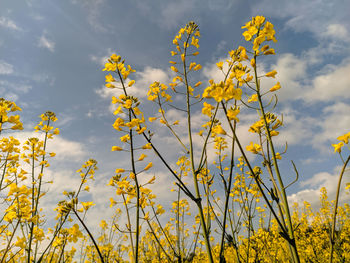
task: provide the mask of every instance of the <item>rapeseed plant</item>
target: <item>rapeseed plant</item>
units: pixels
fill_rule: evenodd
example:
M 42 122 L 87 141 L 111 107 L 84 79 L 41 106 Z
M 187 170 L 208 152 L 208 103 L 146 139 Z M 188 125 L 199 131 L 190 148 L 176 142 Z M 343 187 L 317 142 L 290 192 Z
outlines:
M 284 120 L 274 112 L 278 100 L 277 91 L 282 88 L 277 79 L 273 87 L 264 87 L 261 83 L 262 78 L 279 78 L 276 69 L 261 75 L 258 65 L 267 55 L 276 55 L 270 43 L 276 41 L 274 26 L 262 16 L 255 16 L 243 26 L 243 35 L 249 47 L 240 46 L 236 49 L 229 51 L 227 60 L 215 64 L 222 73 L 222 81 L 209 80 L 208 87 L 202 88 L 203 81 L 193 81 L 193 75 L 203 67 L 194 60 L 199 53 L 200 30 L 197 24 L 190 22 L 179 30 L 173 41 L 172 59 L 169 63 L 174 76 L 171 82 L 166 84 L 156 81 L 150 85 L 146 101 L 142 101 L 131 93 L 136 80 L 130 79 L 135 71 L 119 54 L 112 54 L 105 65 L 107 88 L 120 90 L 120 95 L 111 97 L 115 106 L 113 127 L 119 134 L 118 145 L 112 146 L 111 151 L 130 155 L 129 167 L 121 167 L 117 164 L 113 175 L 107 184 L 115 189 L 115 195 L 108 200 L 115 213 L 111 219 L 105 218 L 99 223 L 99 233 L 93 232 L 86 224 L 88 211 L 96 204 L 91 200 L 79 201 L 80 192 L 89 192 L 88 181 L 93 181 L 98 162 L 92 159 L 85 162 L 77 172 L 80 183 L 75 191 L 63 193 L 64 199 L 57 204 L 54 228 L 47 228 L 45 215 L 41 211 L 41 199 L 44 195 L 45 172 L 55 154 L 46 150 L 50 139 L 59 134 L 59 130 L 51 125 L 58 119 L 53 112 L 47 112 L 40 116 L 40 122 L 33 129 L 44 134 L 44 139 L 30 138 L 22 144 L 16 138 L 3 136 L 7 130 L 22 130 L 23 126 L 16 112 L 22 110 L 13 102 L 0 98 L 0 159 L 2 212 L 0 220 L 0 262 L 206 262 L 324 262 L 327 257 L 330 262 L 350 262 L 350 205 L 339 203 L 340 192 L 350 188 L 341 189 L 341 184 L 350 160 L 349 148 L 350 132 L 338 137 L 338 143 L 331 144 L 343 163 L 339 178 L 335 200 L 329 201 L 326 188 L 321 188 L 320 203 L 321 207 L 317 212 L 306 201 L 303 206 L 288 203 L 286 189 L 300 177 L 296 166 L 292 163 L 296 176 L 295 180 L 286 186 L 279 162 L 288 149 L 278 153 L 274 141 Z M 143 183 L 139 176 L 148 171 L 152 171 L 154 164 L 148 156 L 151 149 L 174 179 L 174 199 L 167 212 L 149 186 L 158 182 L 155 176 Z M 151 122 L 158 121 L 177 141 L 181 150 L 176 160 L 171 160 L 155 146 Z M 236 132 L 244 115 L 243 111 L 257 112 L 256 118 L 247 131 L 255 135 L 257 139 L 244 146 Z M 141 110 L 144 103 L 151 103 L 158 107 L 158 115 L 146 117 Z M 185 112 L 186 122 L 180 124 L 180 120 L 170 121 L 169 109 Z M 193 124 L 193 115 L 202 113 L 204 121 L 199 128 Z M 193 142 L 196 135 L 202 140 L 201 146 Z M 125 225 L 120 225 L 121 217 L 125 219 Z M 179 124 L 187 129 L 178 129 Z M 188 179 L 194 181 L 190 186 Z

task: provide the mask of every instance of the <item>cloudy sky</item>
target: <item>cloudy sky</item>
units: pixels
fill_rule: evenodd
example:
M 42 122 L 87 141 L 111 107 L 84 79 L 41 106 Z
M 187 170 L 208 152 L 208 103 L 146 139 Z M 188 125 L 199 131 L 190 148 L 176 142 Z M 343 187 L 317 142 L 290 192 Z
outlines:
M 284 114 L 285 127 L 278 139 L 281 146 L 288 140 L 289 148 L 281 167 L 285 169 L 286 182 L 292 181 L 293 173 L 290 160 L 294 160 L 300 173 L 300 181 L 288 190 L 292 201 L 306 200 L 317 203 L 320 186 L 326 186 L 330 194 L 334 194 L 337 176 L 341 162 L 331 146 L 338 136 L 350 131 L 350 54 L 349 46 L 350 36 L 349 1 L 341 0 L 333 1 L 319 0 L 301 1 L 260 0 L 256 1 L 224 0 L 144 0 L 140 1 L 76 0 L 55 1 L 33 0 L 0 0 L 0 96 L 15 101 L 23 110 L 21 115 L 25 128 L 24 132 L 14 134 L 19 138 L 25 139 L 30 136 L 40 114 L 48 110 L 55 112 L 59 120 L 56 125 L 62 132 L 50 146 L 57 154 L 57 159 L 46 175 L 56 181 L 49 191 L 59 196 L 68 186 L 80 182 L 74 173 L 88 157 L 97 159 L 99 168 L 90 196 L 103 210 L 113 193 L 106 186 L 115 169 L 128 165 L 128 157 L 110 152 L 111 146 L 116 145 L 120 136 L 111 128 L 115 118 L 110 111 L 111 91 L 104 88 L 105 74 L 101 70 L 107 56 L 118 52 L 137 72 L 134 76 L 137 94 L 142 100 L 154 80 L 169 82 L 171 75 L 169 68 L 171 42 L 178 29 L 193 19 L 199 25 L 201 33 L 199 62 L 204 66 L 198 77 L 204 81 L 219 76 L 214 63 L 224 60 L 228 51 L 244 44 L 241 26 L 254 15 L 264 15 L 275 25 L 278 42 L 274 45 L 277 55 L 265 61 L 262 67 L 267 71 L 276 69 L 282 88 L 279 92 L 279 112 Z M 172 178 L 162 172 L 160 167 L 155 171 L 150 171 L 150 175 L 156 174 L 158 183 L 165 187 L 157 187 L 156 192 L 160 197 L 168 197 Z M 174 141 L 162 133 L 161 148 L 171 158 L 179 153 L 168 153 Z M 243 142 L 249 144 L 249 139 L 242 130 Z M 241 120 L 248 127 L 252 120 L 247 115 L 247 121 Z M 151 111 L 151 104 L 145 103 L 146 111 Z M 58 201 L 53 199 L 49 206 Z M 176 114 L 173 118 L 182 118 Z M 343 195 L 344 200 L 350 196 Z

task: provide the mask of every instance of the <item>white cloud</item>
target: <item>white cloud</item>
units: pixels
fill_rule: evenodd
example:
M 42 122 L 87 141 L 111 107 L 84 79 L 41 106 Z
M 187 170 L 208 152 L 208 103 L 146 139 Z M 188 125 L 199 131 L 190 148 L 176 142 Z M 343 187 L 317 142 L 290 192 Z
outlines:
M 333 101 L 338 98 L 339 99 L 350 98 L 350 91 L 349 93 L 350 85 L 349 77 L 350 75 L 350 62 L 348 61 L 339 66 L 333 65 L 326 66 L 324 72 L 315 77 L 312 81 L 312 88 L 305 93 L 305 97 L 306 101 Z
M 307 74 L 306 75 L 307 65 L 307 61 L 299 58 L 292 54 L 288 53 L 284 54 L 278 56 L 277 63 L 271 66 L 271 70 L 276 70 L 277 72 L 276 79 L 270 78 L 262 78 L 261 81 L 262 87 L 267 90 L 273 86 L 279 81 L 282 87 L 277 93 L 279 101 L 293 100 L 302 99 L 305 91 L 309 87 L 304 84 Z M 264 72 L 260 72 L 260 74 L 264 74 Z
M 48 38 L 45 32 L 39 39 L 38 43 L 38 47 L 46 48 L 47 49 L 52 52 L 54 52 L 55 46 L 55 42 Z
M 349 38 L 349 33 L 344 25 L 340 24 L 329 24 L 324 34 L 325 36 L 331 38 L 335 38 L 340 40 L 345 41 Z
M 10 64 L 2 60 L 0 60 L 0 74 L 4 75 L 8 75 L 13 73 L 14 72 L 13 65 Z
M 314 148 L 327 152 L 333 151 L 333 148 L 331 147 L 331 143 L 335 143 L 337 137 L 344 134 L 349 131 L 350 117 L 349 113 L 350 111 L 350 105 L 340 102 L 338 102 L 324 108 L 321 116 L 316 122 L 317 126 L 320 130 L 312 138 L 311 142 Z
M 21 31 L 22 30 L 19 26 L 18 27 L 14 21 L 8 18 L 4 17 L 0 17 L 0 26 L 13 30 L 17 31 Z
M 283 125 L 280 130 L 280 135 L 275 138 L 277 145 L 281 146 L 285 146 L 286 142 L 290 145 L 296 145 L 303 142 L 310 142 L 311 139 L 315 134 L 313 130 L 316 126 L 317 120 L 292 108 L 287 107 L 282 110 L 283 120 Z
M 170 80 L 170 73 L 158 68 L 154 68 L 150 67 L 147 66 L 143 71 L 137 72 L 136 73 L 136 77 L 135 90 L 134 87 L 132 93 L 139 97 L 146 97 L 148 90 L 149 92 L 149 87 L 153 82 L 157 81 L 167 85 Z
M 299 183 L 301 187 L 309 187 L 287 197 L 290 203 L 297 203 L 302 205 L 305 200 L 310 203 L 312 208 L 316 210 L 320 207 L 320 200 L 319 202 L 320 194 L 320 190 L 323 186 L 327 189 L 327 193 L 330 200 L 334 200 L 336 194 L 340 171 L 340 167 L 336 167 L 336 168 L 332 174 L 325 172 L 318 173 L 306 180 Z M 350 195 L 346 193 L 345 189 L 345 183 L 350 182 L 349 177 L 349 173 L 345 173 L 343 177 L 342 184 L 340 192 L 340 197 L 339 202 L 341 203 L 346 202 L 350 200 Z

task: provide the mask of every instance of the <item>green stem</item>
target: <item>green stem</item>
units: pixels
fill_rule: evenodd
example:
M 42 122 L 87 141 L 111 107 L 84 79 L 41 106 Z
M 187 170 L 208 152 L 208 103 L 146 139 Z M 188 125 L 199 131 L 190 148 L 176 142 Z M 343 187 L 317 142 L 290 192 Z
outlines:
M 196 202 L 198 209 L 201 223 L 202 227 L 202 231 L 207 252 L 209 262 L 212 263 L 214 262 L 210 244 L 209 235 L 203 211 L 198 183 L 197 172 L 195 169 L 194 160 L 194 152 L 192 136 L 191 119 L 190 93 L 188 81 L 187 76 L 186 62 L 184 58 L 183 64 L 183 68 L 186 91 L 186 97 L 187 113 L 187 117 L 188 133 L 190 148 L 190 156 L 191 168 L 193 176 L 195 190 L 196 196 Z M 186 41 L 184 46 L 187 47 L 187 44 L 190 37 L 190 34 L 189 34 Z M 186 59 L 186 47 L 183 54 Z
M 72 210 L 77 217 L 80 222 L 84 228 L 87 232 L 93 243 L 97 251 L 101 261 L 101 263 L 104 263 L 104 260 L 102 255 L 96 242 L 88 228 L 78 214 L 75 210 L 74 207 Z
M 288 238 L 288 243 L 290 244 L 290 248 L 292 253 L 293 261 L 299 263 L 300 261 L 295 241 L 293 228 L 288 201 L 283 181 L 280 173 L 279 168 L 277 161 L 275 149 L 272 141 L 268 123 L 267 122 L 264 108 L 260 92 L 260 83 L 258 79 L 257 70 L 256 64 L 254 67 L 255 81 L 256 86 L 259 105 L 261 113 L 263 117 L 264 123 L 267 139 L 269 143 L 276 175 L 280 186 L 280 191 L 282 195 L 282 199 L 284 210 L 285 215 L 287 220 Z M 257 62 L 257 54 L 254 55 L 255 65 Z
M 130 142 L 130 150 L 131 158 L 132 172 L 133 172 L 135 176 L 136 196 L 137 200 L 136 201 L 136 221 L 135 246 L 135 263 L 138 262 L 139 241 L 140 231 L 140 188 L 137 177 L 135 166 L 134 152 L 133 141 L 133 136 L 132 129 L 129 130 Z M 129 120 L 131 123 L 131 112 L 129 109 Z
M 235 138 L 233 138 L 232 141 L 230 168 L 228 185 L 226 191 L 225 201 L 224 216 L 222 225 L 223 227 L 221 239 L 220 250 L 219 255 L 220 263 L 223 263 L 225 259 L 224 256 L 224 242 L 226 231 L 226 223 L 228 208 L 230 197 L 231 188 L 233 175 L 234 159 L 234 152 Z M 234 131 L 236 128 L 236 121 L 234 121 Z M 237 250 L 235 247 L 235 252 L 238 259 Z
M 338 206 L 340 191 L 341 183 L 343 175 L 344 175 L 345 169 L 348 164 L 350 160 L 350 155 L 349 155 L 343 166 L 342 170 L 339 177 L 336 195 L 335 205 L 333 213 L 333 221 L 331 233 L 330 245 L 330 251 L 329 262 L 332 263 L 333 261 L 333 256 L 335 240 L 335 235 L 336 219 Z

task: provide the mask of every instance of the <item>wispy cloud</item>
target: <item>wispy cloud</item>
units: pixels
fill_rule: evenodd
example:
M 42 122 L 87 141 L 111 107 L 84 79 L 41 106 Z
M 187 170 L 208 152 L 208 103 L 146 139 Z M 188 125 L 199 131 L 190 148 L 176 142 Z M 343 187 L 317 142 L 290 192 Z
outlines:
M 105 26 L 102 25 L 99 20 L 100 18 L 101 7 L 105 2 L 105 0 L 86 0 L 82 1 L 76 0 L 72 0 L 73 5 L 74 4 L 79 4 L 83 6 L 87 12 L 87 19 L 88 23 L 92 26 L 92 28 L 98 31 L 105 32 L 106 30 Z
M 325 0 L 314 0 L 306 2 L 302 0 L 289 1 L 269 0 L 263 0 L 265 1 L 260 1 L 254 5 L 252 9 L 254 14 L 258 13 L 263 14 L 266 16 L 273 17 L 283 18 L 287 20 L 286 24 L 288 27 L 300 32 L 312 32 L 315 36 L 320 37 L 323 35 L 329 24 L 341 24 L 345 26 L 345 28 L 349 28 L 350 22 L 347 18 L 349 9 L 349 3 L 339 4 Z
M 49 39 L 46 33 L 44 32 L 40 38 L 39 37 L 38 46 L 39 47 L 45 48 L 52 52 L 54 52 L 55 48 L 55 42 L 53 40 Z
M 18 27 L 14 21 L 8 18 L 4 17 L 0 17 L 0 26 L 3 27 L 10 29 L 11 30 L 20 31 L 22 30 L 19 26 Z
M 10 64 L 2 60 L 0 60 L 0 74 L 4 75 L 8 75 L 13 73 L 14 72 L 13 65 Z

